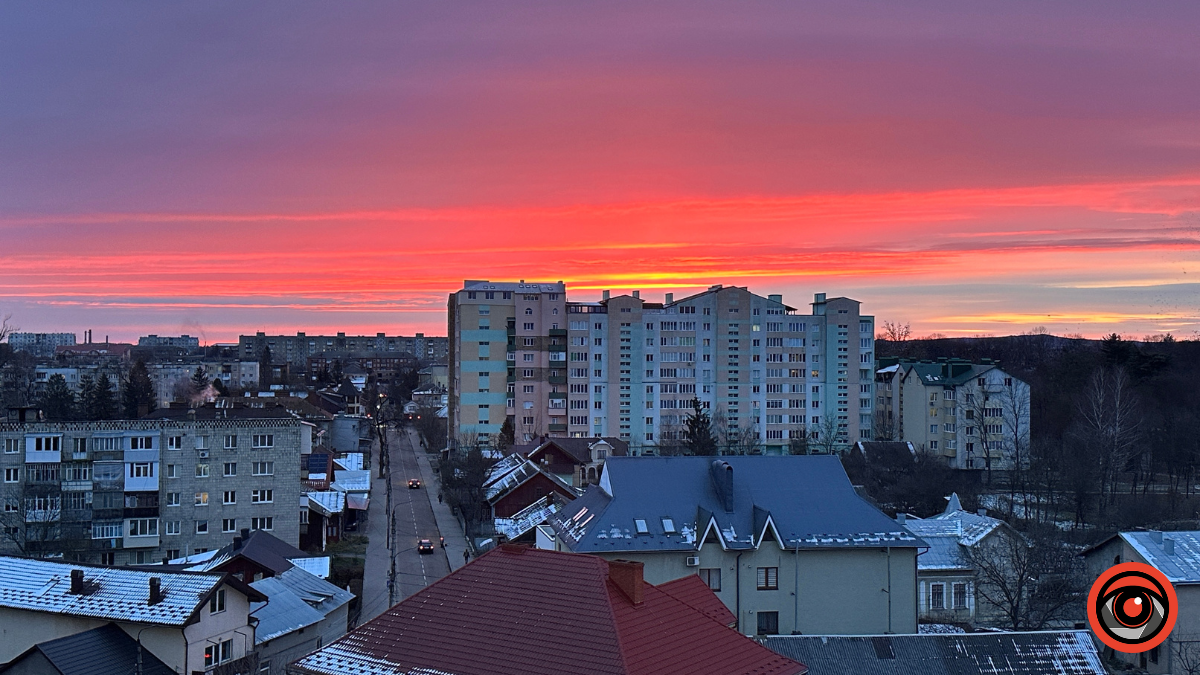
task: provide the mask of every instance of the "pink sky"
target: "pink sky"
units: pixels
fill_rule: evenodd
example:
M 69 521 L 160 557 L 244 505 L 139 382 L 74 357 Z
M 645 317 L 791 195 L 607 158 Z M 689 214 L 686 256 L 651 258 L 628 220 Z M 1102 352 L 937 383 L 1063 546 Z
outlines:
M 445 334 L 445 297 L 466 278 L 565 280 L 577 299 L 595 299 L 602 289 L 641 289 L 651 298 L 719 283 L 745 285 L 804 307 L 815 291 L 854 297 L 881 320 L 911 321 L 917 333 L 1010 334 L 1042 326 L 1059 333 L 1193 336 L 1200 327 L 1200 89 L 1197 5 L 1072 4 L 832 3 L 822 6 L 762 2 L 657 4 L 357 5 L 336 9 L 318 5 L 91 6 L 53 14 L 8 5 L 0 10 L 0 80 L 11 94 L 0 100 L 0 309 L 25 330 L 93 331 L 119 339 L 184 332 L 221 342 L 254 330 Z

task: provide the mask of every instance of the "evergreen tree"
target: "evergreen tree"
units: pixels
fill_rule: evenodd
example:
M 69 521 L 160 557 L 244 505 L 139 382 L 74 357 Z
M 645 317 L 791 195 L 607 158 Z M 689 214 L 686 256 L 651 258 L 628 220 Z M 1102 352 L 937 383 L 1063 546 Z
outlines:
M 693 411 L 686 420 L 685 437 L 685 446 L 691 455 L 710 456 L 718 454 L 717 441 L 713 431 L 711 418 L 703 408 L 699 400 L 695 397 L 692 402 Z
M 202 394 L 210 385 L 204 366 L 198 366 L 191 377 L 191 387 L 194 397 Z
M 76 402 L 74 394 L 69 388 L 64 377 L 56 373 L 50 377 L 39 401 L 40 406 L 47 419 L 56 421 L 67 420 L 74 418 Z
M 515 444 L 515 435 L 514 418 L 511 416 L 507 416 L 501 428 L 497 442 L 497 449 L 501 451 L 506 451 Z
M 77 405 L 76 418 L 82 420 L 89 420 L 94 419 L 90 413 L 92 403 L 95 397 L 95 382 L 90 375 L 83 375 L 80 379 L 79 393 Z
M 156 403 L 155 388 L 144 362 L 139 360 L 130 371 L 129 377 L 122 395 L 122 406 L 124 415 L 129 419 L 135 419 L 156 409 Z
M 231 396 L 228 389 L 220 378 L 215 378 L 212 382 L 212 386 L 218 396 L 225 397 Z
M 272 369 L 273 357 L 269 346 L 264 345 L 259 355 L 259 383 L 260 389 L 267 389 L 272 383 Z
M 117 414 L 117 405 L 115 388 L 108 375 L 102 373 L 95 383 L 90 397 L 85 403 L 87 420 L 107 420 L 115 418 Z

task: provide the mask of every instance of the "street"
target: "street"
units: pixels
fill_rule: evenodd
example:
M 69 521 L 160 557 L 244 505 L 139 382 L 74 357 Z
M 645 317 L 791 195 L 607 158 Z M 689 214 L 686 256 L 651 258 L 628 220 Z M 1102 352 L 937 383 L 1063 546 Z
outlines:
M 448 574 L 451 570 L 446 549 L 439 547 L 439 537 L 443 536 L 457 544 L 463 538 L 456 522 L 443 524 L 450 532 L 440 532 L 432 501 L 436 503 L 438 486 L 428 470 L 428 461 L 419 462 L 417 453 L 423 453 L 414 434 L 407 430 L 389 429 L 387 433 L 391 464 L 393 534 L 395 538 L 395 586 L 392 601 L 399 602 Z M 390 606 L 388 582 L 390 568 L 387 544 L 386 482 L 374 477 L 371 496 L 368 534 L 369 538 L 364 574 L 362 613 L 359 622 L 364 623 L 387 610 Z M 420 554 L 417 550 L 418 539 L 429 539 L 436 545 L 433 554 Z M 377 442 L 373 450 L 376 476 L 378 475 L 379 447 Z M 408 481 L 415 478 L 422 481 L 421 489 L 409 489 Z

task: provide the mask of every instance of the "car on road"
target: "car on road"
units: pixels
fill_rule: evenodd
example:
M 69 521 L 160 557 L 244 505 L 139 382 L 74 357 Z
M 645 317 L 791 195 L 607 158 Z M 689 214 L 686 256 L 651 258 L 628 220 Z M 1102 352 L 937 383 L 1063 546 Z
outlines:
M 417 547 L 419 554 L 433 553 L 434 549 L 434 546 L 432 541 L 428 539 L 421 539 L 418 543 Z
M 408 482 L 409 489 L 419 489 L 421 486 L 421 481 L 418 479 L 410 479 Z

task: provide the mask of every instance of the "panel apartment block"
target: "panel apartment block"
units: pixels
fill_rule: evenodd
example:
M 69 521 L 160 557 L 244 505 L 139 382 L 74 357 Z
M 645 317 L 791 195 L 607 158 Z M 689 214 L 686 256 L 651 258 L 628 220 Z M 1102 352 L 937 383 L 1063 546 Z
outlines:
M 226 544 L 240 528 L 263 529 L 296 546 L 299 540 L 300 461 L 311 449 L 311 428 L 282 409 L 206 408 L 195 410 L 177 409 L 161 410 L 146 419 L 97 422 L 0 422 L 0 457 L 3 534 L 0 551 L 38 555 L 61 553 L 71 558 L 108 564 L 139 564 L 218 548 Z
M 402 336 L 386 336 L 383 332 L 372 336 L 348 336 L 342 331 L 333 336 L 311 335 L 299 331 L 296 335 L 270 335 L 260 332 L 253 336 L 243 335 L 239 337 L 238 355 L 245 360 L 258 360 L 264 347 L 270 347 L 273 362 L 277 364 L 285 363 L 295 368 L 305 369 L 309 357 L 328 351 L 347 352 L 406 352 L 425 362 L 441 363 L 445 360 L 448 344 L 447 338 L 431 336 L 427 337 L 421 332 L 410 337 Z
M 811 314 L 801 314 L 778 295 L 759 296 L 745 288 L 717 286 L 678 300 L 668 293 L 662 302 L 646 302 L 638 292 L 615 297 L 606 291 L 599 302 L 568 302 L 564 284 L 469 281 L 449 299 L 449 320 L 451 381 L 450 430 L 461 440 L 488 441 L 504 421 L 496 406 L 513 420 L 518 443 L 543 435 L 581 437 L 610 436 L 628 440 L 634 453 L 652 453 L 679 444 L 694 398 L 714 417 L 725 450 L 780 453 L 803 438 L 832 450 L 871 436 L 873 397 L 873 317 L 860 314 L 858 301 L 816 294 Z M 498 363 L 500 340 L 505 346 L 505 366 Z M 503 375 L 504 390 L 496 382 Z

